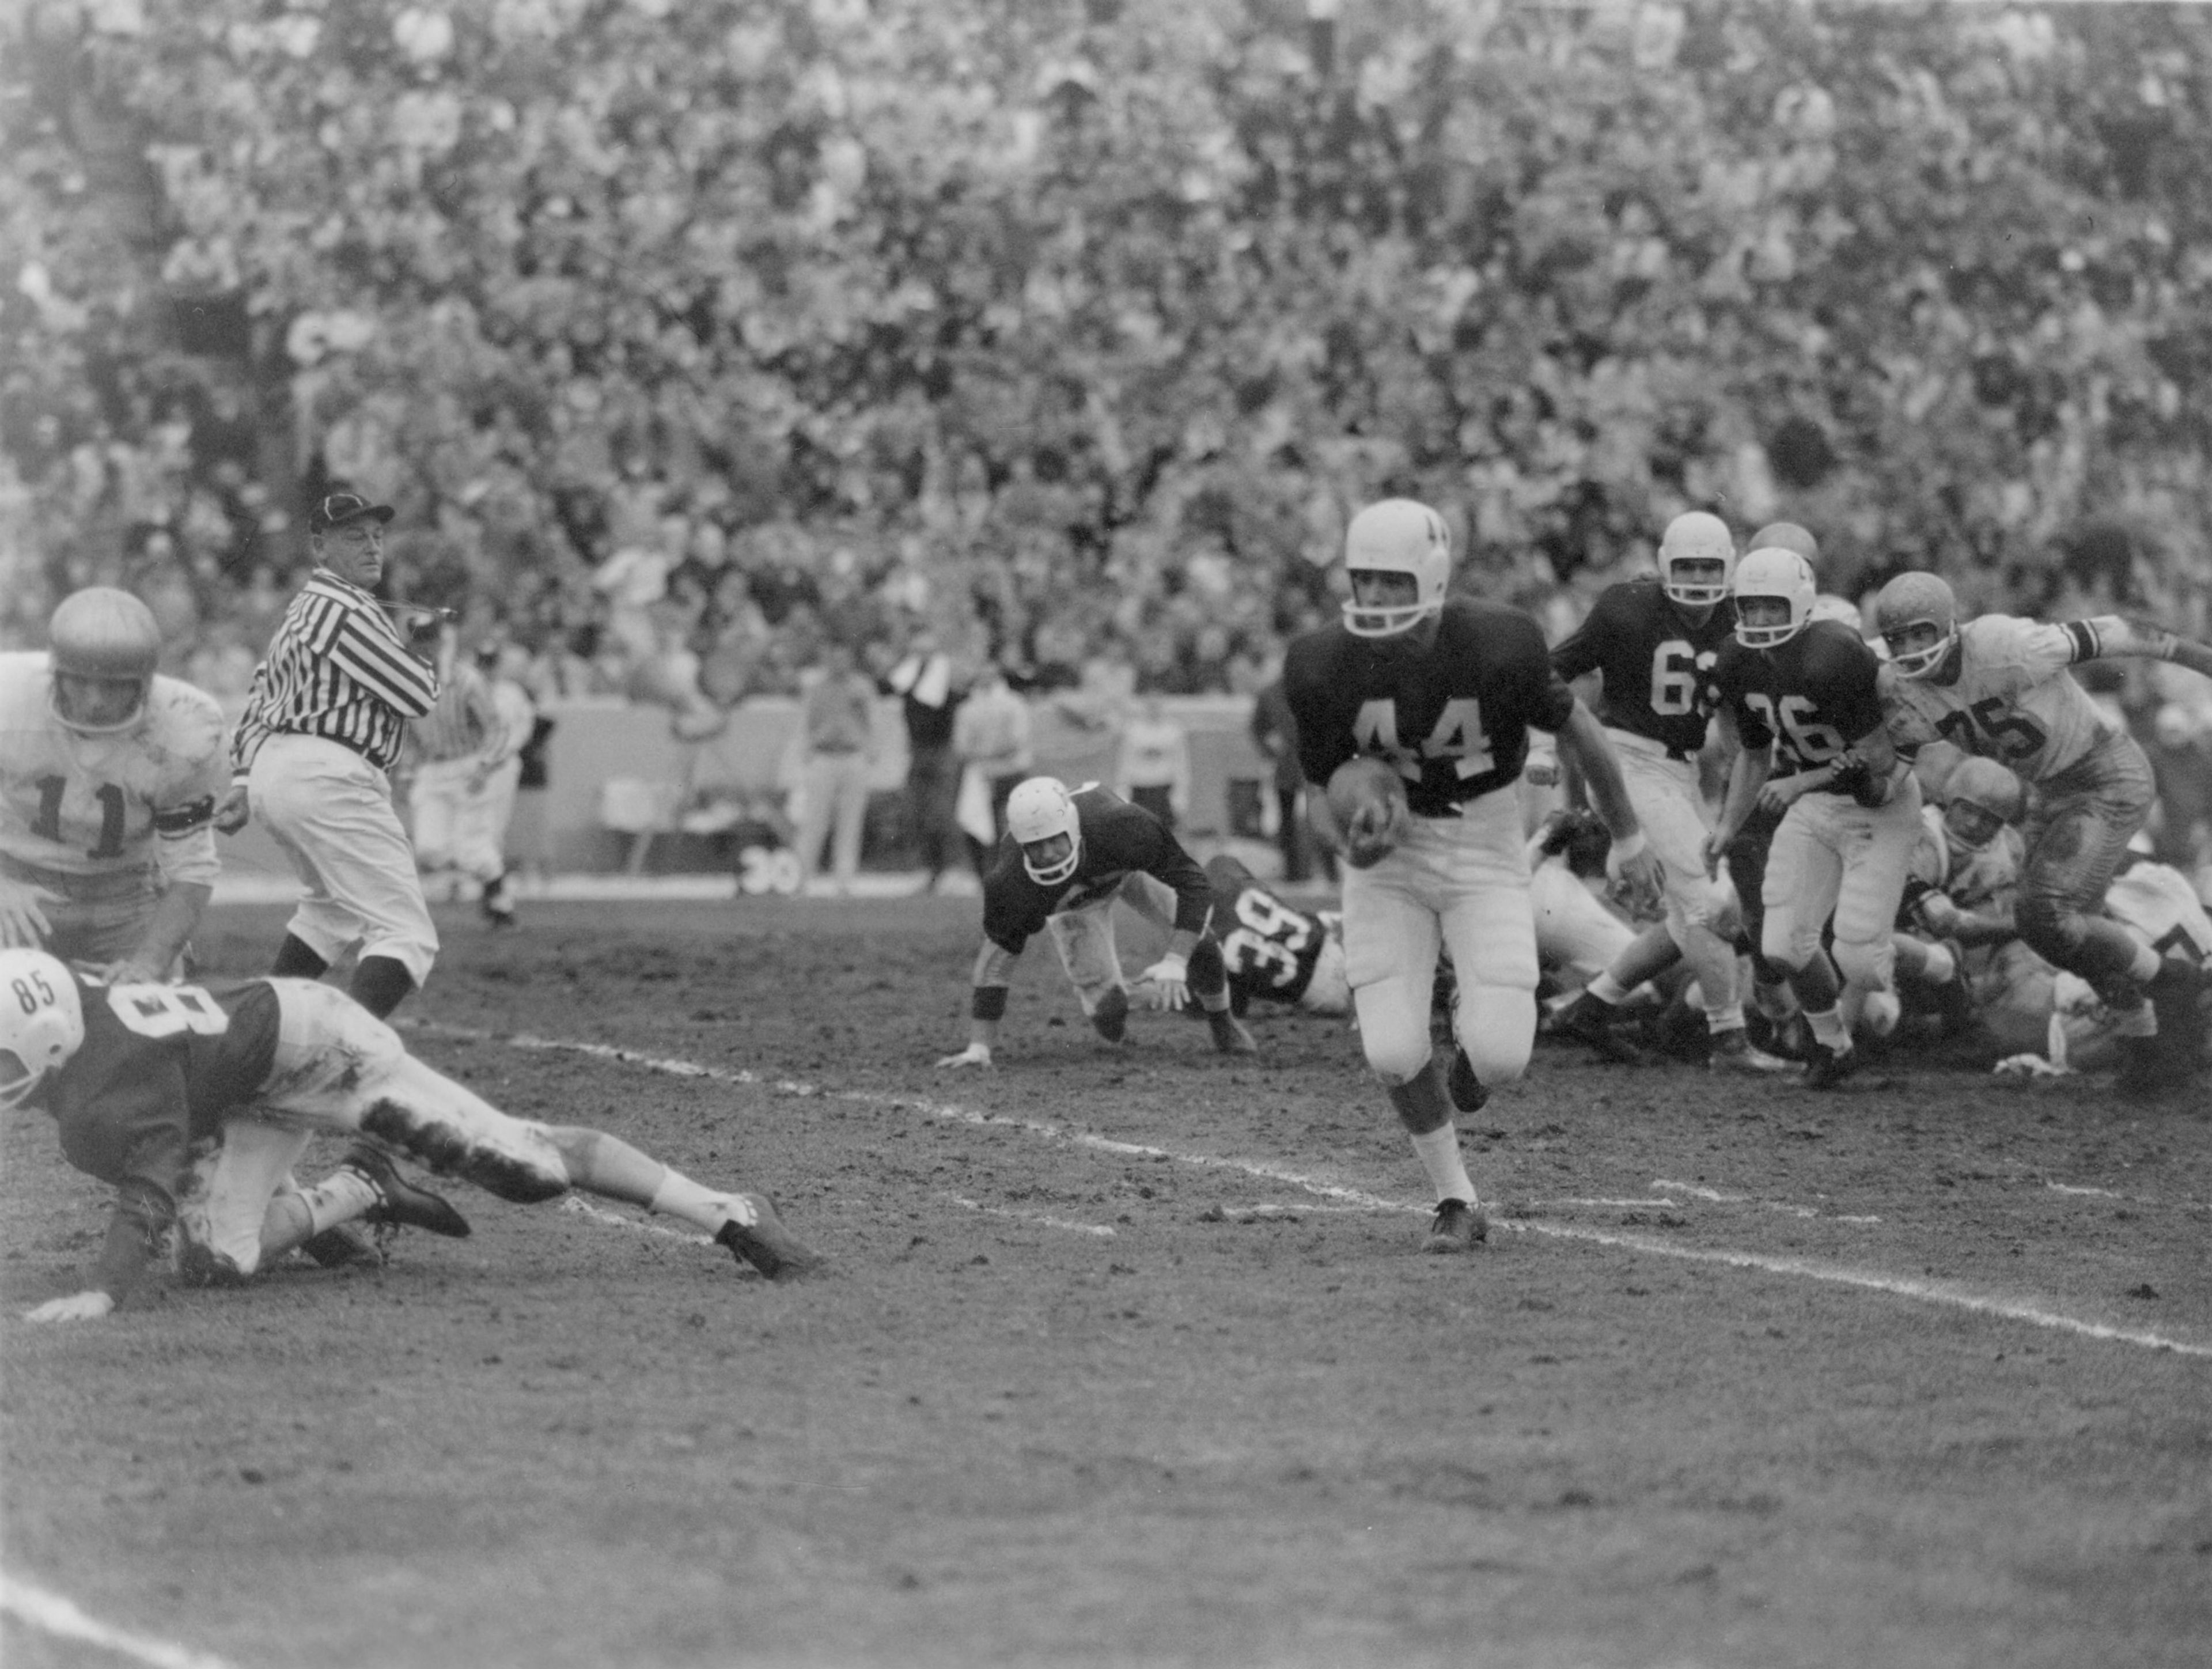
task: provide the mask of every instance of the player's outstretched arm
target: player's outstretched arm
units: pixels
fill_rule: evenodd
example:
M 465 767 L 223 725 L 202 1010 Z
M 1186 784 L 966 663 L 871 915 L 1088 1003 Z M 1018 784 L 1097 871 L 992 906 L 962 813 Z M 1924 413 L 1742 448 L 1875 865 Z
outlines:
M 2150 623 L 2130 620 L 2116 616 L 2099 616 L 2068 627 L 2076 641 L 2076 661 L 2123 656 L 2167 661 L 2212 679 L 2212 646 L 2190 639 Z
M 1559 732 L 1561 754 L 1573 761 L 1584 778 L 1595 808 L 1613 838 L 1607 859 L 1607 870 L 1626 894 L 1646 904 L 1657 900 L 1664 886 L 1663 867 L 1656 854 L 1649 850 L 1625 784 L 1617 758 L 1595 717 L 1577 697 L 1565 725 Z

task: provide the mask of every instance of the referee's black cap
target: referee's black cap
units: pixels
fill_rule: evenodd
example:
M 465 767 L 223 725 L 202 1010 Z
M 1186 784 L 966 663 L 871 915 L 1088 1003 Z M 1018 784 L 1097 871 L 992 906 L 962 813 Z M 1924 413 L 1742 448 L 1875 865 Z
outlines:
M 362 519 L 373 519 L 381 523 L 390 521 L 396 513 L 392 507 L 373 504 L 357 494 L 340 492 L 326 496 L 319 502 L 309 515 L 307 525 L 310 534 L 321 534 L 332 529 Z

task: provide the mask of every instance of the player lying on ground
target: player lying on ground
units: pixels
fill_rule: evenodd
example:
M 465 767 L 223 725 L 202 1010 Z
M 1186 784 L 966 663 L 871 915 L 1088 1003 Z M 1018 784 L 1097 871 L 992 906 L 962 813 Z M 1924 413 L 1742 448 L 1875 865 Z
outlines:
M 699 1227 L 771 1279 L 805 1275 L 824 1261 L 786 1230 L 764 1196 L 709 1189 L 603 1131 L 514 1118 L 408 1055 L 397 1034 L 342 991 L 312 982 L 267 978 L 213 991 L 198 985 L 105 985 L 40 951 L 0 950 L 0 1108 L 37 1099 L 58 1121 L 64 1154 L 77 1168 L 118 1188 L 114 1214 L 89 1286 L 28 1312 L 34 1322 L 104 1317 L 131 1292 L 175 1224 L 187 1272 L 206 1279 L 240 1279 L 332 1223 L 374 1215 L 453 1235 L 467 1227 L 437 1197 L 398 1185 L 389 1169 L 361 1154 L 312 1191 L 290 1191 L 289 1172 L 316 1131 L 367 1136 L 510 1201 L 535 1204 L 578 1188 L 676 1216 Z
M 1157 816 L 1091 784 L 1072 792 L 1056 778 L 1038 776 L 1017 785 L 1006 803 L 1007 838 L 983 884 L 984 936 L 971 975 L 970 1040 L 965 1051 L 939 1059 L 939 1066 L 990 1065 L 1013 967 L 1037 930 L 1048 932 L 1093 1029 L 1111 1043 L 1123 1040 L 1129 1004 L 1115 940 L 1111 911 L 1115 898 L 1157 881 L 1176 898 L 1170 942 L 1164 955 L 1139 976 L 1162 1008 L 1180 1008 L 1194 997 L 1207 1018 L 1217 1051 L 1231 1054 L 1253 1054 L 1257 1045 L 1231 1012 L 1220 945 L 1212 930 L 1212 889 L 1206 874 Z

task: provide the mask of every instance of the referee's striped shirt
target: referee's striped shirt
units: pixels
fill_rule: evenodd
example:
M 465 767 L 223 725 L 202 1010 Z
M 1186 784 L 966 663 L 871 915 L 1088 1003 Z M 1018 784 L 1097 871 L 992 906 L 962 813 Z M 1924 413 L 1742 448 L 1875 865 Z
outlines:
M 246 776 L 263 742 L 272 734 L 305 734 L 337 742 L 388 771 L 398 760 L 407 721 L 428 713 L 438 693 L 435 669 L 410 652 L 381 607 L 371 594 L 319 567 L 287 610 L 256 673 L 231 745 L 234 775 Z

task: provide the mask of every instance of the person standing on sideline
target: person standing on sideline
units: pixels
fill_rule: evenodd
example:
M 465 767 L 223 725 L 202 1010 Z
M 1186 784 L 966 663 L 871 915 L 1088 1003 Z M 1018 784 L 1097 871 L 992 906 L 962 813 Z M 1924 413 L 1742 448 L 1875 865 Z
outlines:
M 1283 865 L 1282 880 L 1285 886 L 1301 886 L 1310 879 L 1314 865 L 1313 846 L 1304 810 L 1305 784 L 1299 762 L 1296 725 L 1288 705 L 1278 655 L 1274 656 L 1272 674 L 1255 696 L 1249 728 L 1255 747 L 1273 764 L 1273 787 L 1278 811 L 1277 842 Z M 1329 880 L 1336 879 L 1333 855 L 1323 855 Z
M 1005 807 L 1014 787 L 1029 776 L 1032 766 L 1031 717 L 1028 704 L 1010 687 L 1001 667 L 987 665 L 954 721 L 954 747 L 963 762 L 961 826 L 969 834 L 970 857 L 979 878 L 988 875 L 996 847 L 1006 829 Z M 976 824 L 988 822 L 988 834 L 976 831 Z M 988 801 L 985 808 L 970 804 L 981 796 Z M 975 815 L 978 809 L 987 809 L 988 816 Z
M 1488 1228 L 1460 1151 L 1452 1113 L 1480 1108 L 1492 1085 L 1519 1079 L 1529 1062 L 1536 1025 L 1539 964 L 1519 782 L 1533 727 L 1558 734 L 1561 752 L 1581 769 L 1613 841 L 1607 862 L 1620 882 L 1648 899 L 1658 896 L 1661 864 L 1647 844 L 1605 732 L 1553 670 L 1540 625 L 1525 612 L 1447 594 L 1452 572 L 1449 531 L 1433 508 L 1395 498 L 1364 508 L 1347 527 L 1345 553 L 1350 594 L 1340 621 L 1301 636 L 1288 648 L 1284 676 L 1299 742 L 1316 835 L 1344 856 L 1343 927 L 1346 966 L 1364 1056 L 1409 1135 L 1438 1201 L 1424 1249 L 1438 1254 L 1466 1252 Z M 1346 827 L 1325 789 L 1339 768 L 1361 754 L 1388 761 L 1403 783 L 1402 817 L 1390 802 L 1360 807 Z M 1460 1056 L 1447 1072 L 1431 1054 L 1431 1006 L 1440 952 L 1449 951 L 1457 979 L 1452 1016 Z
M 1182 722 L 1168 714 L 1163 697 L 1155 692 L 1140 697 L 1133 715 L 1125 722 L 1118 742 L 1115 789 L 1125 799 L 1152 813 L 1171 831 L 1180 831 L 1189 813 L 1192 766 L 1188 733 Z
M 291 862 L 306 890 L 270 972 L 276 977 L 318 978 L 347 950 L 360 950 L 349 990 L 373 1014 L 384 1019 L 426 980 L 439 946 L 409 840 L 393 806 L 389 776 L 402 750 L 407 722 L 429 713 L 439 691 L 435 668 L 410 649 L 371 591 L 384 576 L 384 527 L 395 512 L 349 492 L 321 498 L 308 516 L 309 549 L 316 567 L 280 622 L 255 676 L 232 740 L 233 783 L 216 811 L 216 827 L 232 834 L 257 817 Z
M 475 666 L 489 687 L 499 721 L 507 732 L 512 746 L 508 757 L 492 771 L 487 781 L 485 816 L 493 848 L 501 862 L 501 893 L 507 901 L 507 925 L 514 924 L 512 874 L 515 865 L 507 850 L 508 834 L 526 770 L 525 751 L 538 746 L 538 788 L 544 789 L 543 744 L 538 708 L 520 677 L 521 651 L 493 638 L 479 643 L 474 654 Z
M 848 895 L 859 867 L 870 773 L 876 756 L 872 718 L 876 691 L 873 681 L 858 671 L 851 648 L 834 640 L 825 649 L 822 667 L 802 697 L 800 728 L 802 807 L 797 844 L 803 891 L 817 875 L 825 838 L 831 838 L 834 885 L 838 896 Z
M 512 729 L 485 675 L 458 654 L 458 634 L 451 624 L 432 615 L 415 641 L 428 647 L 439 678 L 439 695 L 430 712 L 408 726 L 413 769 L 408 794 L 419 872 L 427 877 L 451 870 L 477 883 L 481 910 L 494 927 L 514 927 L 516 910 L 507 888 L 503 850 L 504 813 L 512 810 L 517 749 L 528 731 Z
M 958 832 L 955 819 L 961 766 L 952 742 L 957 712 L 966 694 L 957 685 L 952 660 L 939 648 L 933 633 L 921 632 L 914 638 L 908 651 L 883 680 L 885 692 L 900 697 L 908 753 L 905 794 L 909 825 L 926 876 L 921 892 L 934 891 L 950 863 Z

